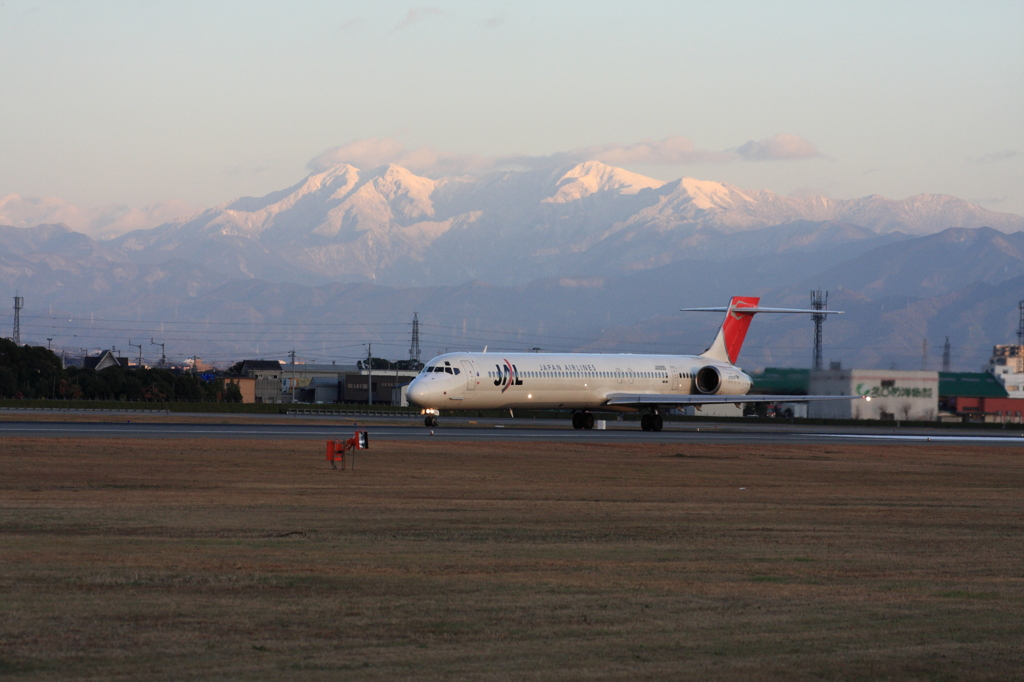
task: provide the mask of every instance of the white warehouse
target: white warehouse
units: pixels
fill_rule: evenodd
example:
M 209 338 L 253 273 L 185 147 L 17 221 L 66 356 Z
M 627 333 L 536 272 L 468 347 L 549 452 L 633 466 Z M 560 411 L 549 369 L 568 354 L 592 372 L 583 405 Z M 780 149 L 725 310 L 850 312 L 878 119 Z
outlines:
M 859 400 L 810 402 L 808 406 L 808 418 L 843 419 L 869 419 L 931 421 L 936 419 L 938 412 L 939 380 L 938 371 L 915 371 L 839 369 L 833 370 L 811 371 L 808 392 L 813 395 L 863 395 L 866 399 Z

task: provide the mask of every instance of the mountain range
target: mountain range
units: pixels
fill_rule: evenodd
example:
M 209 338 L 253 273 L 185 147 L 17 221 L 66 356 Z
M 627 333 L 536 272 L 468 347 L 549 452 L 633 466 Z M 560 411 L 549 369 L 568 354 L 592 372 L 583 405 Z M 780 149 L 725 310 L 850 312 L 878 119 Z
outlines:
M 934 351 L 949 334 L 963 363 L 975 370 L 993 343 L 1009 342 L 1016 327 L 1016 300 L 1024 297 L 1024 217 L 993 212 L 947 195 L 923 195 L 899 201 L 874 196 L 850 200 L 789 197 L 688 178 L 666 183 L 595 162 L 560 168 L 430 180 L 393 165 L 365 171 L 344 164 L 310 175 L 297 185 L 259 198 L 241 198 L 183 220 L 98 241 L 59 225 L 0 227 L 0 281 L 27 298 L 22 332 L 54 337 L 67 348 L 107 345 L 119 334 L 138 337 L 174 333 L 185 353 L 227 358 L 254 354 L 260 337 L 264 354 L 304 348 L 309 358 L 356 357 L 357 339 L 373 341 L 395 358 L 408 352 L 408 320 L 416 310 L 424 322 L 425 354 L 446 347 L 483 346 L 695 351 L 707 343 L 719 321 L 671 313 L 680 306 L 722 304 L 732 294 L 759 294 L 777 304 L 805 307 L 808 289 L 824 288 L 848 313 L 827 323 L 826 339 L 839 359 L 862 366 L 920 363 L 922 339 L 929 338 Z M 752 364 L 806 365 L 810 343 L 807 320 L 757 320 L 745 353 Z M 82 315 L 125 323 L 77 329 Z M 321 339 L 319 324 L 344 327 L 345 338 Z M 226 323 L 250 325 L 248 333 L 218 333 Z

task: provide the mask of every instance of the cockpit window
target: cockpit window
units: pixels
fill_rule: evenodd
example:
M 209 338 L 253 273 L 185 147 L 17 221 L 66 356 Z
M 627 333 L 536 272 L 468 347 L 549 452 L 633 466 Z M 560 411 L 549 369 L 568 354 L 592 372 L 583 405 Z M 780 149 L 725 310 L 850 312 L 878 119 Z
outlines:
M 453 374 L 453 370 L 450 366 L 444 368 L 444 371 L 449 374 Z
M 430 367 L 426 367 L 423 371 L 425 373 L 429 373 L 434 371 L 434 367 L 432 366 L 428 366 Z
M 435 367 L 434 371 L 440 373 L 444 373 L 445 369 L 445 368 L 441 366 L 436 366 L 438 367 Z
M 453 368 L 454 370 L 454 374 L 456 375 L 460 374 L 460 369 L 458 368 Z

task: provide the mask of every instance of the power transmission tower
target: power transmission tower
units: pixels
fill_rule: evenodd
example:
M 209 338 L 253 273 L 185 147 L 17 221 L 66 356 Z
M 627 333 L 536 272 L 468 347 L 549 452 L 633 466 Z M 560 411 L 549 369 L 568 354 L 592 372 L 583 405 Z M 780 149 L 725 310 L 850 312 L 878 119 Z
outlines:
M 943 348 L 943 358 L 942 362 L 943 372 L 951 372 L 951 346 L 947 335 Z
M 419 363 L 420 355 L 419 332 L 418 313 L 414 312 L 414 316 L 412 324 L 412 337 L 410 351 L 410 360 L 414 366 L 418 367 Z
M 826 314 L 816 313 L 811 315 L 814 326 L 813 370 L 822 370 L 822 327 Z M 824 292 L 824 298 L 821 289 L 810 291 L 811 308 L 815 310 L 820 310 L 827 309 L 828 291 Z
M 926 338 L 924 338 L 922 346 L 922 352 L 921 371 L 928 371 L 928 343 Z
M 128 345 L 131 347 L 137 347 L 139 350 L 139 358 L 137 366 L 137 370 L 142 368 L 142 344 L 133 344 L 130 339 Z
M 20 327 L 20 311 L 23 307 L 24 298 L 16 295 L 14 298 L 14 315 L 12 341 L 18 346 L 21 346 Z
M 162 368 L 165 367 L 166 362 L 165 357 L 166 359 L 165 352 L 165 343 L 156 343 L 151 336 L 151 345 L 157 345 L 161 346 L 161 358 L 158 367 Z

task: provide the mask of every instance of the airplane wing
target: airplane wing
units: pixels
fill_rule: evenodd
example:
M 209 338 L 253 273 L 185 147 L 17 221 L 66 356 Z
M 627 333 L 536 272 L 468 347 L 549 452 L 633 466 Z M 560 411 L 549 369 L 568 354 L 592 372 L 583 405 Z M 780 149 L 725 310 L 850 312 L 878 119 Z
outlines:
M 608 396 L 605 404 L 611 406 L 688 405 L 723 404 L 732 403 L 765 403 L 788 402 L 802 402 L 832 400 L 858 400 L 864 397 L 859 395 L 716 395 L 694 394 L 638 394 L 616 393 Z

